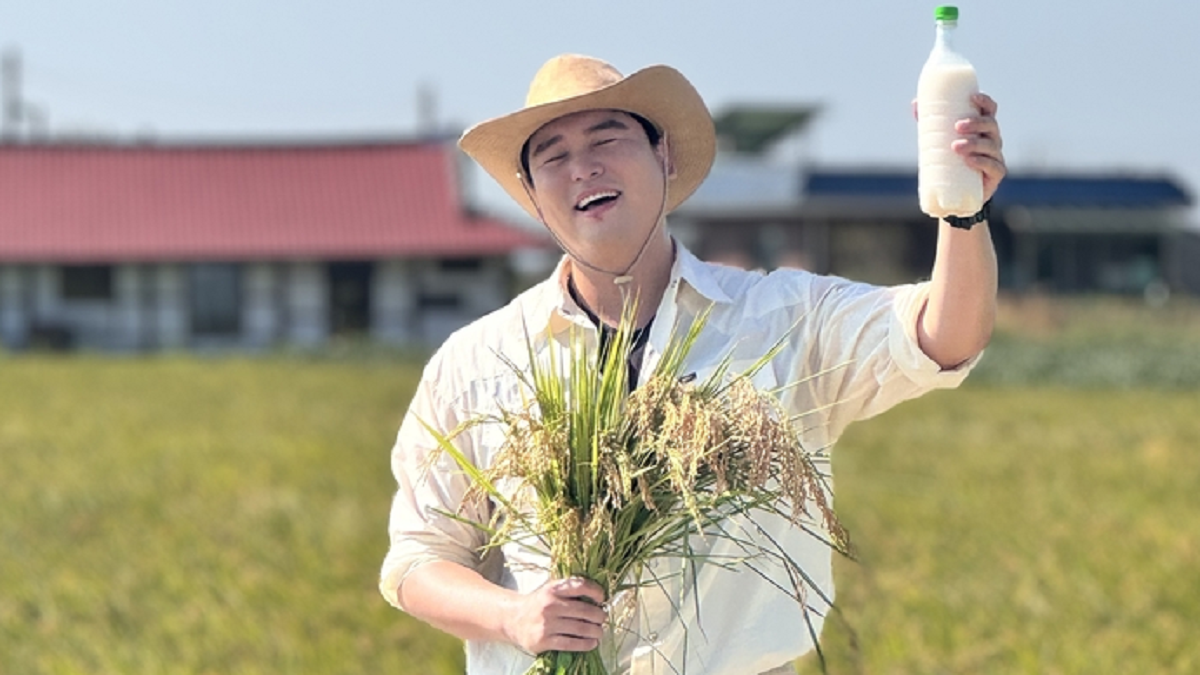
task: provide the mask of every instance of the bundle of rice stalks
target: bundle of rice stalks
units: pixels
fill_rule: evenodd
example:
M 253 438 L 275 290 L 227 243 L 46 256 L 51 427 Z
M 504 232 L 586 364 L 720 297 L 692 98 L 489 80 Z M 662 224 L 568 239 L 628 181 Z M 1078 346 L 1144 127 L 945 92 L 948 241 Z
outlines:
M 548 554 L 551 575 L 557 578 L 583 577 L 599 583 L 608 598 L 643 587 L 642 569 L 655 558 L 684 558 L 696 565 L 712 562 L 693 554 L 692 537 L 739 537 L 721 525 L 731 517 L 760 513 L 783 514 L 839 551 L 846 552 L 847 539 L 832 510 L 825 481 L 773 393 L 756 390 L 750 378 L 782 348 L 782 340 L 745 372 L 730 373 L 727 358 L 701 383 L 684 374 L 687 357 L 707 319 L 707 311 L 681 336 L 676 332 L 655 371 L 631 394 L 626 365 L 631 346 L 633 308 L 628 308 L 607 349 L 587 349 L 581 335 L 571 335 L 567 357 L 538 359 L 530 345 L 530 368 L 525 372 L 510 362 L 529 390 L 527 404 L 490 421 L 504 425 L 507 439 L 490 467 L 478 468 L 453 446 L 453 438 L 428 427 L 473 481 L 467 499 L 492 500 L 496 505 L 491 523 L 471 523 L 489 533 L 490 548 L 516 542 Z M 614 657 L 631 611 L 610 618 L 608 648 L 584 652 L 549 652 L 540 654 L 528 674 L 603 675 Z M 781 560 L 802 586 L 807 577 L 783 550 L 768 553 Z M 745 537 L 748 561 L 768 552 Z M 783 589 L 803 604 L 806 588 Z M 520 489 L 505 492 L 499 486 L 516 484 Z

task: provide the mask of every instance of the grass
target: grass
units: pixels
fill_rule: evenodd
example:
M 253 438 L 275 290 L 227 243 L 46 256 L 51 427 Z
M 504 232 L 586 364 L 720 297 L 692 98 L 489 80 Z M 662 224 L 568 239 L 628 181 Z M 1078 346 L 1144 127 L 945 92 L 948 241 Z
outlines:
M 1149 307 L 1135 300 L 1104 297 L 1084 297 L 1068 302 L 1037 296 L 1008 299 L 1001 304 L 997 330 L 986 356 L 970 379 L 972 383 L 1033 386 L 1060 385 L 1075 388 L 1126 389 L 1140 387 L 1194 389 L 1200 381 L 1200 302 L 1180 298 L 1162 307 Z
M 386 519 L 393 488 L 387 451 L 420 370 L 405 364 L 300 362 L 291 360 L 85 359 L 24 358 L 0 360 L 4 384 L 0 391 L 0 548 L 0 673 L 52 673 L 461 673 L 461 650 L 453 639 L 431 632 L 385 604 L 374 587 L 386 542 Z
M 351 350 L 322 357 L 234 358 L 0 357 L 0 673 L 324 674 L 377 672 L 442 675 L 463 671 L 460 644 L 388 607 L 373 587 L 386 542 L 386 514 L 394 487 L 387 452 L 419 372 L 419 361 Z M 1126 303 L 1086 301 L 1070 305 L 1005 306 L 998 341 L 970 382 L 957 392 L 938 392 L 852 427 L 835 452 L 839 512 L 858 547 L 861 559 L 837 564 L 839 603 L 857 642 L 835 621 L 823 633 L 832 673 L 1200 673 L 1200 644 L 1192 638 L 1200 619 L 1200 518 L 1194 495 L 1200 480 L 1200 390 L 1187 362 L 1200 348 L 1200 314 L 1192 304 L 1149 310 Z M 1112 354 L 1142 366 L 1115 369 Z M 812 658 L 804 660 L 803 673 L 817 672 Z
M 1199 485 L 1200 393 L 1143 389 L 1128 391 L 969 387 L 957 392 L 933 394 L 850 429 L 835 453 L 839 512 L 859 547 L 859 562 L 840 561 L 836 568 L 840 605 L 858 640 L 854 649 L 846 627 L 834 623 L 824 633 L 832 673 L 1012 673 L 1047 674 L 1192 673 L 1200 671 L 1200 647 L 1193 635 L 1200 621 L 1200 514 L 1195 507 L 1195 489 Z M 820 672 L 809 658 L 802 673 Z

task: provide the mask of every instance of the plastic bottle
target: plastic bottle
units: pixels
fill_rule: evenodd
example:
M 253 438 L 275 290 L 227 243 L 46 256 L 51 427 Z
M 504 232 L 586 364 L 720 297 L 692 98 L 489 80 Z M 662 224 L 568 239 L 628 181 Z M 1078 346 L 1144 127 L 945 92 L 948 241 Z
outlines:
M 953 40 L 958 18 L 958 8 L 951 6 L 940 6 L 935 9 L 936 31 L 935 44 L 920 74 L 917 99 L 919 155 L 918 189 L 921 211 L 935 217 L 955 216 L 968 217 L 982 209 L 982 175 L 968 166 L 950 145 L 961 136 L 953 128 L 957 120 L 978 115 L 978 110 L 971 101 L 971 96 L 978 92 L 977 76 L 972 65 L 954 49 Z

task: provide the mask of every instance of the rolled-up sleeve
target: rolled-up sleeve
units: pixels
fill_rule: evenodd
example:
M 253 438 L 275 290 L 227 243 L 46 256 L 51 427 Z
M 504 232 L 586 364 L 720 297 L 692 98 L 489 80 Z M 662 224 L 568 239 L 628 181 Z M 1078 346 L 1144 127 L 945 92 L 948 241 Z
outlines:
M 389 523 L 390 546 L 381 569 L 379 589 L 388 602 L 402 610 L 398 590 L 410 573 L 422 565 L 435 561 L 451 561 L 476 570 L 479 566 L 479 552 L 485 538 L 480 530 L 455 518 L 482 523 L 488 522 L 485 504 L 464 503 L 463 498 L 471 483 L 449 454 L 437 451 L 438 442 L 422 421 L 448 437 L 462 421 L 460 413 L 437 393 L 438 361 L 436 357 L 427 367 L 399 430 L 391 456 L 391 467 L 398 486 L 391 508 Z M 469 430 L 453 438 L 455 446 L 474 462 L 475 450 Z
M 819 306 L 819 325 L 824 327 L 823 338 L 815 340 L 820 344 L 820 367 L 832 369 L 836 374 L 826 383 L 835 389 L 829 399 L 839 402 L 830 412 L 829 422 L 836 438 L 849 423 L 874 416 L 902 402 L 934 389 L 958 387 L 978 361 L 979 355 L 952 369 L 943 369 L 920 348 L 917 332 L 918 323 L 930 291 L 928 282 L 890 287 L 878 287 L 841 280 L 828 280 L 834 285 L 826 288 Z
M 892 325 L 889 331 L 889 351 L 892 359 L 905 374 L 907 378 L 925 388 L 953 388 L 961 384 L 978 361 L 982 353 L 950 369 L 944 369 L 921 349 L 917 333 L 922 312 L 928 300 L 931 288 L 929 282 L 904 286 L 894 289 L 893 310 L 890 315 Z

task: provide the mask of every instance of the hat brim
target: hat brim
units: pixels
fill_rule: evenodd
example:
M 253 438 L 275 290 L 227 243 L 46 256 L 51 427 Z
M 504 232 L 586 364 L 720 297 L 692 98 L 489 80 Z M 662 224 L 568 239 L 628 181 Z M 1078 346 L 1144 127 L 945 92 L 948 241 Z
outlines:
M 649 120 L 666 134 L 675 174 L 668 186 L 666 209 L 671 212 L 694 192 L 710 172 L 716 149 L 715 129 L 711 116 L 698 92 L 678 71 L 667 66 L 657 65 L 642 69 L 608 86 L 580 95 L 531 107 L 477 124 L 465 132 L 459 142 L 460 148 L 481 165 L 527 213 L 536 219 L 539 215 L 521 181 L 521 151 L 526 141 L 541 127 L 559 117 L 587 110 L 612 109 L 635 113 Z

